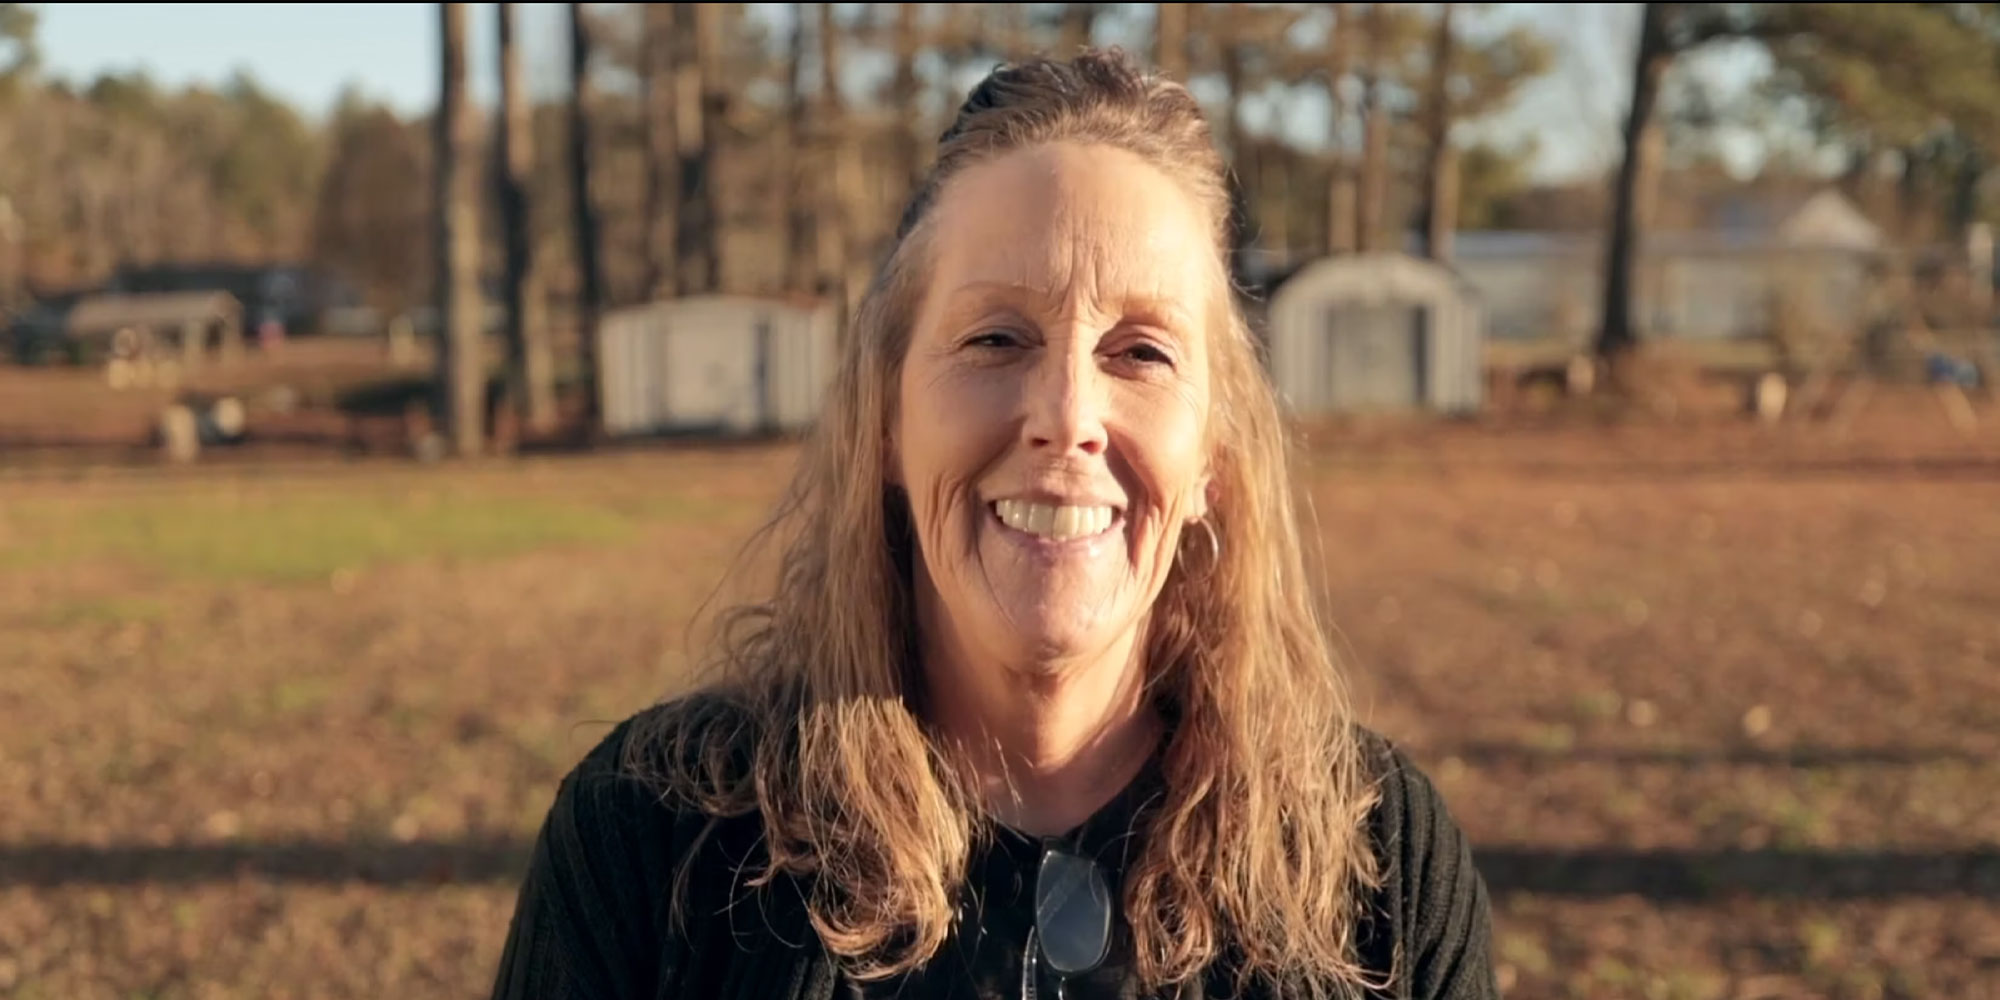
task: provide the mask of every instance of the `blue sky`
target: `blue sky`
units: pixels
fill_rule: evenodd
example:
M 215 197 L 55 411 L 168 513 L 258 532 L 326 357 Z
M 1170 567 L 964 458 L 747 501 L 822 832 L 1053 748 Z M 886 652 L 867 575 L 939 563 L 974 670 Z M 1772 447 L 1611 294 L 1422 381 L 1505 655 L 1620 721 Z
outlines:
M 144 68 L 160 83 L 220 82 L 238 67 L 249 70 L 261 83 L 312 113 L 324 113 L 349 83 L 407 113 L 429 107 L 437 93 L 437 4 L 116 4 L 64 3 L 38 5 L 45 72 L 79 80 L 105 71 Z M 523 28 L 532 60 L 560 74 L 563 64 L 563 4 L 523 4 Z M 490 94 L 494 4 L 472 4 L 469 21 L 475 95 Z
M 172 86 L 197 81 L 220 82 L 240 67 L 311 114 L 323 113 L 349 84 L 408 113 L 424 110 L 436 99 L 436 4 L 64 4 L 39 4 L 46 72 L 83 80 L 108 70 L 145 69 L 158 81 Z M 1499 4 L 1484 15 L 1494 23 L 1525 21 L 1552 38 L 1561 52 L 1556 72 L 1528 87 L 1511 111 L 1481 125 L 1480 132 L 1504 140 L 1532 133 L 1540 141 L 1544 177 L 1607 169 L 1615 161 L 1617 117 L 1622 113 L 1636 5 Z M 564 4 L 521 4 L 522 30 L 532 89 L 559 93 L 565 68 Z M 471 4 L 469 21 L 474 98 L 489 99 L 492 91 L 493 4 Z M 1755 75 L 1755 58 L 1726 52 L 1703 59 L 1695 69 L 1732 85 Z M 1306 103 L 1291 110 L 1300 121 L 1319 121 L 1324 109 Z M 1746 137 L 1734 137 L 1728 145 L 1748 162 L 1756 145 Z M 1252 113 L 1252 127 L 1263 127 L 1270 113 Z

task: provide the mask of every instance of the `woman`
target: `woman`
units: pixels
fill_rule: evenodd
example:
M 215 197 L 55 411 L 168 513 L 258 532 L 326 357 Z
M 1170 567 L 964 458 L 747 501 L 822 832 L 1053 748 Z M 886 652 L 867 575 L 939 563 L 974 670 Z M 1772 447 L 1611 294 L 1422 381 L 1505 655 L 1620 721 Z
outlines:
M 627 720 L 565 779 L 539 838 L 498 976 L 497 997 L 866 997 L 1493 996 L 1486 897 L 1466 846 L 1428 782 L 1398 752 L 1352 722 L 1306 578 L 1280 413 L 1227 280 L 1225 171 L 1197 105 L 1180 85 L 1143 74 L 1114 52 L 1000 68 L 975 89 L 941 140 L 936 164 L 905 212 L 892 253 L 859 308 L 840 371 L 777 522 L 789 530 L 781 573 L 769 602 L 733 613 L 715 648 L 722 681 Z

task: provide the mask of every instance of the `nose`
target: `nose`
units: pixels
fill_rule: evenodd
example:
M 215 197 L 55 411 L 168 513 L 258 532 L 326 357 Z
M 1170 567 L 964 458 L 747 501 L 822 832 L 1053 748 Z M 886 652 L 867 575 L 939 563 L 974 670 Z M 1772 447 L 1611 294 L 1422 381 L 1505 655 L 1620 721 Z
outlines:
M 1063 458 L 1079 453 L 1096 457 L 1105 451 L 1107 436 L 1102 415 L 1105 408 L 1103 375 L 1096 366 L 1092 351 L 1083 345 L 1084 337 L 1053 338 L 1037 363 L 1025 389 L 1024 443 L 1034 452 Z

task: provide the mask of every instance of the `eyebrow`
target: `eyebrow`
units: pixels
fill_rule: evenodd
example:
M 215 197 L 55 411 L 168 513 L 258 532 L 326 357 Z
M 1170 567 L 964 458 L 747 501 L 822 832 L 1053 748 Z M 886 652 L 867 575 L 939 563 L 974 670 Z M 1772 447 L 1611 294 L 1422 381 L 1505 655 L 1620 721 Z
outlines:
M 1164 325 L 1177 332 L 1183 332 L 1191 328 L 1199 322 L 1198 315 L 1174 300 L 1148 295 L 1126 296 L 1122 303 L 1124 312 L 1128 315 L 1138 315 Z
M 1057 298 L 1049 289 L 1013 282 L 990 280 L 976 280 L 963 283 L 946 292 L 944 318 L 952 322 L 960 321 L 970 314 L 989 307 L 996 296 L 1008 301 L 1029 300 L 1046 310 Z M 1163 324 L 1176 331 L 1186 331 L 1198 322 L 1197 315 L 1173 299 L 1142 293 L 1133 293 L 1114 298 L 1121 315 L 1139 317 L 1151 322 Z

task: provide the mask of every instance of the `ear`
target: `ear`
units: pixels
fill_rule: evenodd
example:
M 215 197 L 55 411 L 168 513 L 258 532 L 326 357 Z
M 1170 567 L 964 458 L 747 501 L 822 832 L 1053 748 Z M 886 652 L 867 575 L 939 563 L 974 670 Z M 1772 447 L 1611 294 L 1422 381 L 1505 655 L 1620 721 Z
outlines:
M 1218 489 L 1211 473 L 1205 471 L 1193 489 L 1187 523 L 1192 524 L 1207 516 L 1216 501 Z

